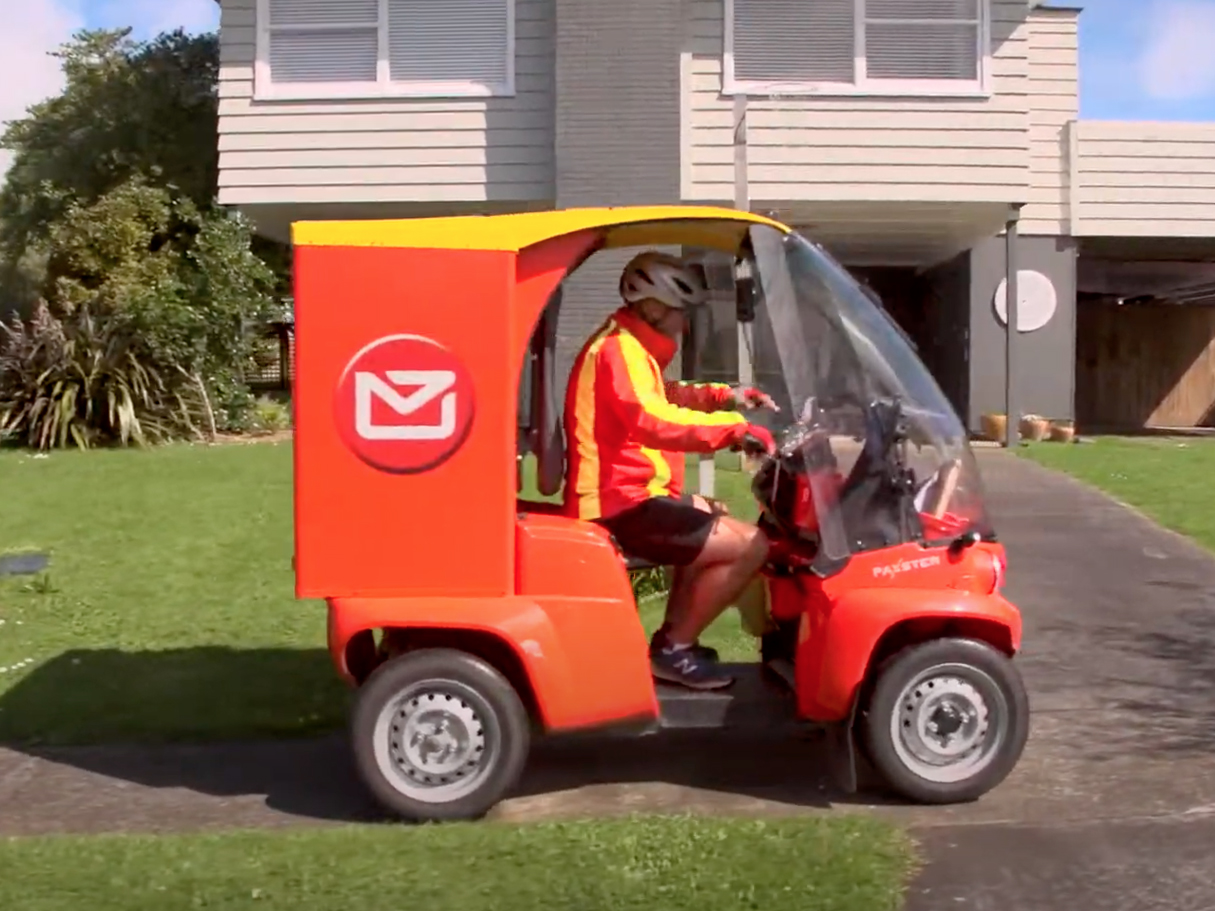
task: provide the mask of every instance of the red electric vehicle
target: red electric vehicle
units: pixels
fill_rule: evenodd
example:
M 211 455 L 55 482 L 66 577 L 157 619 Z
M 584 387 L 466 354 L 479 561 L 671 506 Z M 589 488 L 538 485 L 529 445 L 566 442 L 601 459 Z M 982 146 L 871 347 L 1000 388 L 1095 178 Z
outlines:
M 334 666 L 356 691 L 350 732 L 359 770 L 379 802 L 400 816 L 421 821 L 481 817 L 513 789 L 535 737 L 574 731 L 788 723 L 827 727 L 848 787 L 856 788 L 857 749 L 891 788 L 912 801 L 939 803 L 973 800 L 1000 783 L 1018 762 L 1028 735 L 1028 698 L 1013 659 L 1021 644 L 1020 612 L 1000 592 L 1006 572 L 964 426 L 906 339 L 876 301 L 820 246 L 777 221 L 735 210 L 693 207 L 570 210 L 503 216 L 296 224 L 296 568 L 298 597 L 326 600 Z M 772 426 L 780 448 L 754 471 L 752 489 L 774 549 L 763 574 L 767 628 L 735 688 L 703 694 L 654 683 L 629 572 L 639 566 L 605 531 L 521 490 L 519 458 L 535 457 L 540 494 L 556 495 L 565 479 L 556 329 L 565 277 L 603 250 L 676 244 L 725 256 L 733 292 L 732 317 L 749 324 L 759 384 L 783 405 Z

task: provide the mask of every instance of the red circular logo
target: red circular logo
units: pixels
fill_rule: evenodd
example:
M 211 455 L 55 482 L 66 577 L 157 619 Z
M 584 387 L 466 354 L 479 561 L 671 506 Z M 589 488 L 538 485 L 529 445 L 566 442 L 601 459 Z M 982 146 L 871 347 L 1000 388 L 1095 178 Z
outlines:
M 345 443 L 360 459 L 375 468 L 391 473 L 410 474 L 432 470 L 453 455 L 468 437 L 474 414 L 474 391 L 470 374 L 454 354 L 434 340 L 416 335 L 403 334 L 384 337 L 367 345 L 352 357 L 339 380 L 335 405 L 337 425 Z

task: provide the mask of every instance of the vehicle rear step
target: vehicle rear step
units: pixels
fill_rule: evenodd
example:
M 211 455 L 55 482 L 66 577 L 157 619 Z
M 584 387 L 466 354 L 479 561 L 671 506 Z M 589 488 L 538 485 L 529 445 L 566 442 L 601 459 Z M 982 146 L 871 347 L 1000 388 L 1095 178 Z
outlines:
M 777 726 L 796 724 L 793 694 L 782 673 L 766 670 L 758 663 L 722 664 L 722 669 L 736 678 L 731 688 L 714 691 L 698 691 L 672 684 L 656 683 L 656 690 L 661 707 L 661 727 L 665 729 L 712 728 L 770 728 Z

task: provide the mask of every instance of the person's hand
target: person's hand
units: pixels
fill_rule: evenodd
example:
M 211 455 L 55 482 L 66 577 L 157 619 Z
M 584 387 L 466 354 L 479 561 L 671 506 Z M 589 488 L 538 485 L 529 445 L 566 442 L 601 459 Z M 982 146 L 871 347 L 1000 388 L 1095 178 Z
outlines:
M 752 387 L 736 386 L 733 390 L 734 402 L 737 407 L 744 409 L 766 408 L 773 411 L 779 411 L 779 407 L 771 397 L 761 390 Z
M 747 424 L 742 427 L 736 439 L 735 447 L 752 457 L 760 455 L 773 455 L 776 450 L 775 440 L 770 432 L 761 426 L 753 424 Z

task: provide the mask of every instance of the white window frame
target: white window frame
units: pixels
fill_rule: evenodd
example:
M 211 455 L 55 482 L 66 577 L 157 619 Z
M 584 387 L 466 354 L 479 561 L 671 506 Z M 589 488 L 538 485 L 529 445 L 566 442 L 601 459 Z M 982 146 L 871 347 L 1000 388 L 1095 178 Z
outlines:
M 724 25 L 722 94 L 727 96 L 808 97 L 909 97 L 988 98 L 992 96 L 991 11 L 992 0 L 979 0 L 977 38 L 978 79 L 972 80 L 928 79 L 871 79 L 867 76 L 866 33 L 866 0 L 854 0 L 854 82 L 788 82 L 745 80 L 735 78 L 734 43 L 734 14 L 735 0 L 724 0 Z M 882 23 L 909 24 L 931 24 L 970 23 L 974 20 L 922 19 L 881 19 Z
M 491 85 L 473 81 L 444 81 L 428 82 L 391 80 L 388 56 L 388 0 L 379 0 L 377 78 L 375 82 L 314 82 L 276 83 L 272 81 L 270 62 L 270 0 L 256 0 L 256 42 L 254 72 L 254 100 L 355 100 L 402 98 L 453 98 L 510 97 L 516 95 L 516 0 L 505 0 L 507 19 L 505 82 Z M 343 23 L 327 24 L 324 28 L 343 27 Z

